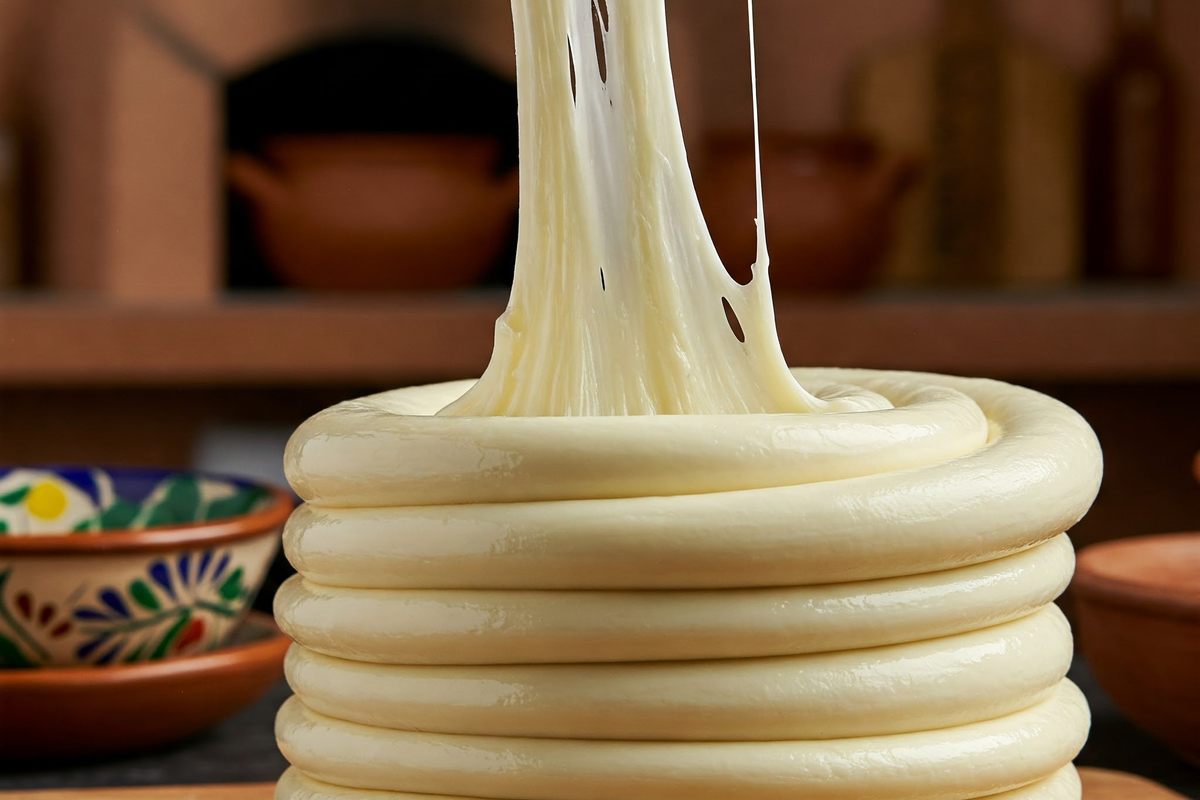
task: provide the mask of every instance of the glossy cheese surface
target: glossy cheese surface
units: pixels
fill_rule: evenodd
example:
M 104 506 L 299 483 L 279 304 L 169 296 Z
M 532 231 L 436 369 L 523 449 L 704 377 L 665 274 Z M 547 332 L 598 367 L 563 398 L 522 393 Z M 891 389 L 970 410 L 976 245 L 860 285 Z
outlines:
M 726 800 L 731 797 L 752 797 L 758 800 L 868 800 L 872 798 L 962 800 L 1002 792 L 1036 782 L 1067 765 L 1082 746 L 1088 726 L 1088 711 L 1083 695 L 1065 680 L 1050 696 L 1030 708 L 997 719 L 949 728 L 898 735 L 812 741 L 728 742 L 666 742 L 547 739 L 438 734 L 388 730 L 339 721 L 314 712 L 294 697 L 280 711 L 276 730 L 281 749 L 295 767 L 318 780 L 346 787 L 515 800 Z
M 313 419 L 295 434 L 289 446 L 289 479 L 313 506 L 292 518 L 284 538 L 288 556 L 301 572 L 329 585 L 403 588 L 670 588 L 798 585 L 860 580 L 940 570 L 1001 557 L 1042 542 L 1066 530 L 1085 513 L 1098 488 L 1102 467 L 1098 442 L 1087 423 L 1066 405 L 1036 392 L 995 381 L 920 374 L 841 370 L 796 370 L 797 375 L 867 385 L 886 393 L 889 385 L 923 383 L 956 391 L 960 404 L 977 406 L 989 434 L 962 444 L 967 452 L 943 456 L 914 449 L 911 460 L 856 477 L 812 476 L 804 483 L 756 489 L 685 491 L 670 496 L 643 496 L 641 456 L 656 439 L 683 465 L 690 442 L 703 449 L 706 441 L 697 429 L 681 437 L 673 417 L 645 417 L 625 456 L 612 460 L 629 468 L 621 498 L 475 502 L 469 492 L 485 475 L 456 474 L 447 484 L 464 488 L 453 504 L 404 505 L 420 495 L 426 478 L 400 476 L 388 465 L 360 453 L 376 450 L 403 464 L 403 450 L 394 442 L 377 443 L 371 423 L 345 431 L 338 406 Z M 325 459 L 352 485 L 355 504 L 372 498 L 368 508 L 341 508 L 342 501 L 312 492 L 312 475 L 323 471 L 302 456 L 309 442 L 320 440 Z M 520 422 L 547 422 L 543 436 L 528 436 L 514 460 L 539 462 L 538 447 L 556 449 L 603 418 L 553 418 Z M 523 473 L 544 494 L 563 495 L 574 481 L 570 471 L 548 468 Z M 842 414 L 843 439 L 852 441 L 877 418 L 899 411 Z M 781 419 L 780 424 L 803 428 L 827 417 L 817 414 Z M 514 419 L 470 419 L 476 429 L 503 428 Z M 710 427 L 737 426 L 746 420 L 736 417 L 707 419 Z M 419 427 L 421 416 L 409 416 L 400 423 Z M 580 453 L 575 469 L 587 469 L 588 458 Z M 478 469 L 490 474 L 492 464 L 480 459 Z
M 401 389 L 338 404 L 301 424 L 286 448 L 286 476 L 305 502 L 286 525 L 284 549 L 298 572 L 275 596 L 278 624 L 295 639 L 286 670 L 296 696 L 279 711 L 276 736 L 292 767 L 278 785 L 279 800 L 969 800 L 1079 800 L 1080 782 L 1070 763 L 1086 739 L 1089 720 L 1083 697 L 1064 677 L 1071 658 L 1071 631 L 1052 602 L 1070 581 L 1075 555 L 1064 533 L 1085 514 L 1099 487 L 1103 464 L 1097 439 L 1080 415 L 1050 397 L 996 381 L 904 372 L 787 368 L 775 333 L 760 195 L 758 257 L 749 285 L 732 282 L 716 255 L 695 196 L 673 95 L 663 0 L 513 0 L 522 156 L 520 231 L 512 296 L 497 326 L 492 360 L 480 379 Z
M 323 586 L 296 576 L 285 582 L 275 598 L 277 618 L 284 630 L 304 646 L 337 657 L 378 663 L 421 664 L 566 663 L 763 657 L 874 647 L 962 633 L 1023 617 L 1050 602 L 1068 586 L 1074 563 L 1073 550 L 1064 535 L 1035 548 L 1003 559 L 942 572 L 864 582 L 802 587 L 667 591 L 471 590 L 366 590 Z
M 308 777 L 294 768 L 288 770 L 280 780 L 276 795 L 279 800 L 471 800 L 475 799 L 443 795 L 435 795 L 355 789 L 333 786 Z M 995 800 L 1080 800 L 1081 784 L 1078 774 L 1072 765 L 1068 765 L 1041 780 L 1018 789 L 986 796 Z M 630 797 L 625 800 L 640 800 L 640 797 Z
M 803 655 L 719 660 L 480 666 L 371 664 L 330 657 L 297 645 L 289 652 L 286 668 L 289 683 L 311 709 L 331 717 L 389 729 L 542 738 L 629 739 L 708 741 L 827 739 L 919 731 L 996 718 L 1033 705 L 1054 690 L 1067 673 L 1072 653 L 1070 632 L 1063 614 L 1052 605 L 1016 621 L 954 636 L 865 649 Z

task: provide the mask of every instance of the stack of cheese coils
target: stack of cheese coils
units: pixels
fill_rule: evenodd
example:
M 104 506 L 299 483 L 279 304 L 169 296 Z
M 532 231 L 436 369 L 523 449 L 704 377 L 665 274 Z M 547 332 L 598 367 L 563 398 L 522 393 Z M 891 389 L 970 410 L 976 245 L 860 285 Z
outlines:
M 295 513 L 284 536 L 287 554 L 300 573 L 277 594 L 277 620 L 295 640 L 286 668 L 294 694 L 277 717 L 279 745 L 293 766 L 280 783 L 279 798 L 502 798 L 506 800 L 885 800 L 1080 797 L 1071 761 L 1085 741 L 1089 714 L 1080 692 L 1064 678 L 1072 654 L 1069 628 L 1052 601 L 1068 584 L 1074 557 L 1064 533 L 1088 508 L 1098 488 L 1102 458 L 1091 428 L 1068 407 L 1037 393 L 998 382 L 918 374 L 841 370 L 796 370 L 798 380 L 822 397 L 878 392 L 894 409 L 833 414 L 603 417 L 434 417 L 470 384 L 455 383 L 394 391 L 335 406 L 304 423 L 287 448 L 288 478 L 307 503 Z

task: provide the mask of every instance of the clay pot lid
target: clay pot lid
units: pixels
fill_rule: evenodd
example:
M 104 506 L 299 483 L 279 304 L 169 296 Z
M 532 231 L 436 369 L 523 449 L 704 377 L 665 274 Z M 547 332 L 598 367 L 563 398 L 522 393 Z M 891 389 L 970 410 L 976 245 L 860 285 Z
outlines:
M 1156 614 L 1200 619 L 1200 532 L 1186 532 L 1135 537 L 1106 542 L 1085 548 L 1079 555 L 1072 588 L 1085 599 L 1149 611 Z

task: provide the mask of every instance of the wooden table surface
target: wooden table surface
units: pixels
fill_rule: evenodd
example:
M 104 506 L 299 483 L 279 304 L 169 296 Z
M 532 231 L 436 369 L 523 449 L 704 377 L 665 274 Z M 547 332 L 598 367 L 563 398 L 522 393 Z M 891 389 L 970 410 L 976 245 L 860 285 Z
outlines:
M 1166 789 L 1155 783 L 1126 773 L 1090 768 L 1081 768 L 1080 772 L 1084 785 L 1084 800 L 1187 800 L 1181 795 Z M 245 800 L 253 800 L 249 796 Z
M 262 783 L 224 786 L 158 787 L 127 789 L 58 790 L 6 793 L 0 793 L 3 800 L 131 800 L 272 800 L 274 784 Z M 1084 784 L 1084 800 L 1186 800 L 1183 796 L 1167 790 L 1156 784 L 1128 774 L 1083 767 L 1080 771 Z

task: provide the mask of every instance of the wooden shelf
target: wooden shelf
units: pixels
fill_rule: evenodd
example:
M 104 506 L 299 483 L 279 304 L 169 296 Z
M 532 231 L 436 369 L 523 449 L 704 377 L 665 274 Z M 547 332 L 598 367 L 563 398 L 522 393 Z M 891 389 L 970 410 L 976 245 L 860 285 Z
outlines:
M 213 305 L 179 306 L 113 305 L 55 296 L 11 296 L 0 299 L 0 386 L 148 385 L 270 385 L 377 382 L 393 384 L 479 375 L 490 355 L 494 321 L 505 305 L 501 293 L 456 295 L 329 298 L 234 296 Z M 1114 294 L 877 296 L 855 299 L 778 299 L 777 325 L 789 363 L 913 369 L 1029 380 L 1109 380 L 1200 379 L 1200 292 L 1180 289 L 1145 295 Z

